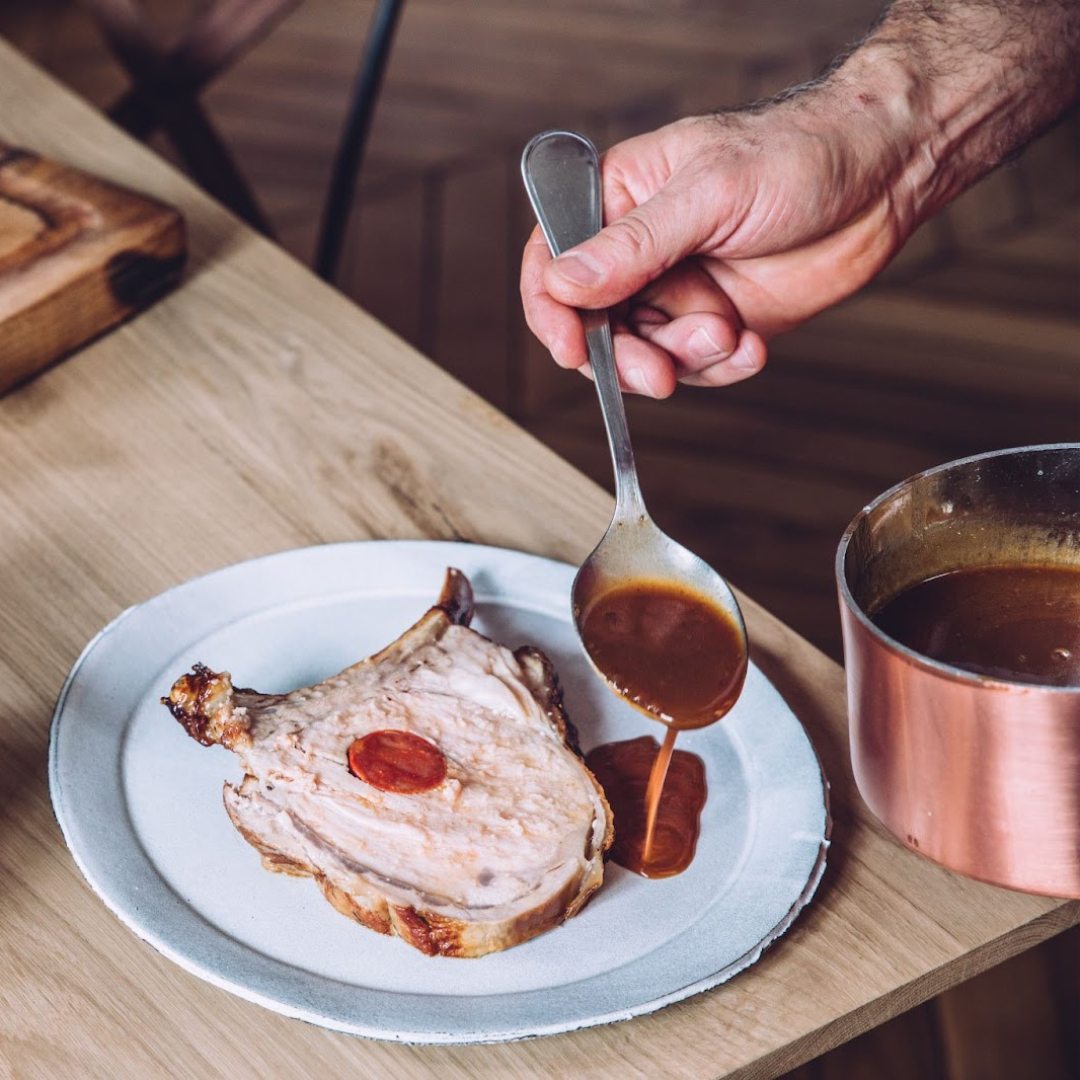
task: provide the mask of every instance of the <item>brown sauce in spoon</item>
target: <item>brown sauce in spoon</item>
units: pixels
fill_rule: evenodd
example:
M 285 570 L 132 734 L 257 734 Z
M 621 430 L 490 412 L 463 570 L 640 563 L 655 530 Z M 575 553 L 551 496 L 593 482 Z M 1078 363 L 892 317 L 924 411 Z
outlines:
M 666 877 L 682 872 L 693 860 L 706 793 L 704 765 L 695 754 L 673 750 L 678 731 L 706 726 L 726 715 L 742 690 L 747 664 L 739 629 L 727 614 L 697 592 L 665 582 L 640 579 L 605 592 L 582 613 L 582 641 L 593 662 L 620 695 L 668 728 L 662 747 L 649 737 L 606 744 L 593 750 L 585 760 L 608 794 L 615 820 L 614 861 L 646 877 Z

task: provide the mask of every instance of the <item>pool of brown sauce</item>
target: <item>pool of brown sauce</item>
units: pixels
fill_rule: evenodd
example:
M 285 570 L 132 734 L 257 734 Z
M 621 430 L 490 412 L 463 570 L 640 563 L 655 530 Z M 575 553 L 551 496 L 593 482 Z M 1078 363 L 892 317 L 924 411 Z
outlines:
M 878 627 L 901 644 L 934 660 L 994 679 L 1050 686 L 1080 686 L 1080 567 L 1033 565 L 995 565 L 943 573 L 915 584 L 885 603 L 871 618 Z
M 693 861 L 706 794 L 705 767 L 696 754 L 674 749 L 678 731 L 711 725 L 729 711 L 741 692 L 747 665 L 740 630 L 726 613 L 698 592 L 665 582 L 638 579 L 607 591 L 582 613 L 582 641 L 592 661 L 621 696 L 667 728 L 662 746 L 651 736 L 611 743 L 592 749 L 585 760 L 607 793 L 616 823 L 612 860 L 645 877 L 666 877 L 682 872 Z

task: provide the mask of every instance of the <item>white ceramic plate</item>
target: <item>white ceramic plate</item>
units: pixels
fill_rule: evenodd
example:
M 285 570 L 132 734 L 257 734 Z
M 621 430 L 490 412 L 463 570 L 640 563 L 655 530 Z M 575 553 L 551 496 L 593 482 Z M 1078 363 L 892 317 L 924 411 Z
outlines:
M 53 718 L 49 779 L 57 817 L 79 868 L 102 899 L 136 934 L 187 970 L 229 991 L 285 1014 L 358 1035 L 419 1043 L 498 1041 L 565 1031 L 643 1014 L 717 985 L 754 962 L 809 901 L 823 872 L 829 829 L 827 790 L 816 756 L 799 722 L 758 669 L 752 667 L 741 701 L 722 723 L 680 736 L 679 746 L 704 758 L 709 792 L 696 859 L 686 873 L 652 882 L 610 864 L 604 885 L 580 916 L 524 945 L 476 960 L 427 958 L 399 941 L 372 933 L 333 911 L 312 881 L 268 873 L 225 815 L 221 783 L 241 775 L 234 755 L 220 747 L 204 748 L 188 737 L 158 700 L 196 660 L 231 672 L 236 684 L 276 693 L 313 683 L 384 646 L 417 619 L 437 598 L 447 565 L 466 571 L 477 595 L 476 629 L 509 646 L 533 643 L 553 658 L 584 750 L 605 741 L 659 733 L 659 727 L 610 694 L 588 667 L 569 618 L 572 567 L 516 552 L 466 544 L 391 541 L 327 545 L 260 558 L 195 579 L 127 611 L 90 642 L 65 683 Z

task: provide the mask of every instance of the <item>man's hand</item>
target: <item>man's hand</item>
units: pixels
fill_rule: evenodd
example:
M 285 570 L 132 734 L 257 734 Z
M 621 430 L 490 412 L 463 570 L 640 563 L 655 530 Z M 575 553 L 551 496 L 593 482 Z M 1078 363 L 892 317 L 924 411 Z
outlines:
M 602 172 L 606 228 L 595 237 L 553 261 L 539 230 L 533 232 L 522 259 L 521 288 L 527 323 L 562 366 L 588 371 L 584 337 L 575 308 L 612 308 L 617 363 L 624 388 L 658 397 L 670 395 L 677 382 L 718 387 L 760 371 L 766 359 L 766 340 L 857 291 L 881 270 L 920 223 L 1047 126 L 1078 92 L 1079 0 L 896 0 L 862 43 L 827 76 L 770 102 L 735 112 L 683 120 L 620 144 L 603 155 Z
M 684 120 L 621 144 L 604 155 L 602 171 L 607 228 L 554 262 L 539 229 L 531 236 L 523 259 L 521 288 L 528 324 L 562 366 L 578 368 L 587 364 L 583 332 L 574 308 L 613 307 L 617 365 L 626 388 L 659 397 L 670 395 L 677 380 L 696 385 L 722 385 L 750 376 L 765 364 L 765 341 L 855 291 L 881 269 L 906 237 L 906 229 L 887 196 L 888 151 L 868 138 L 838 140 L 810 95 L 761 114 L 728 114 Z

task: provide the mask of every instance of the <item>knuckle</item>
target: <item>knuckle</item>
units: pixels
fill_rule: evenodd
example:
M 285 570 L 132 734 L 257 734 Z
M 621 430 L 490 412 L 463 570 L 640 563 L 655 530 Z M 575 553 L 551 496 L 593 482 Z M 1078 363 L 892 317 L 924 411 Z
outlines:
M 659 248 L 658 236 L 649 221 L 641 215 L 631 213 L 610 226 L 609 237 L 613 246 L 636 261 L 652 261 Z

